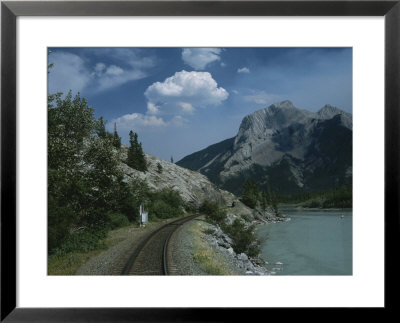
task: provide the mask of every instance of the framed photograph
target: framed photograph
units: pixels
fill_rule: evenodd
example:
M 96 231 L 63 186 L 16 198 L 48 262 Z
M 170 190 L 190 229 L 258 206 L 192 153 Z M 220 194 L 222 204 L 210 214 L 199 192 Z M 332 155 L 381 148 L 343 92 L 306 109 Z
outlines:
M 398 159 L 400 4 L 396 1 L 58 1 L 3 1 L 1 7 L 1 160 L 1 319 L 7 322 L 28 321 L 168 321 L 235 320 L 236 310 L 259 311 L 271 308 L 393 308 L 389 290 L 397 281 L 390 258 L 398 228 Z

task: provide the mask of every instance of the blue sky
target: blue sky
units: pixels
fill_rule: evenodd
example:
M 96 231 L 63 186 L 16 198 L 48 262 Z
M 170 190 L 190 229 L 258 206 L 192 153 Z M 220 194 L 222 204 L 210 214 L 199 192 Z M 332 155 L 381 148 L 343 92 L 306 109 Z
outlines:
M 289 100 L 298 108 L 316 111 L 326 104 L 330 104 L 348 112 L 352 112 L 352 48 L 50 48 L 49 63 L 55 64 L 49 75 L 48 88 L 50 93 L 72 91 L 73 95 L 79 92 L 95 110 L 95 116 L 107 119 L 107 127 L 111 132 L 115 122 L 123 143 L 128 144 L 128 134 L 131 129 L 138 133 L 145 152 L 167 160 L 172 156 L 177 161 L 187 155 L 235 135 L 244 116 L 278 101 Z

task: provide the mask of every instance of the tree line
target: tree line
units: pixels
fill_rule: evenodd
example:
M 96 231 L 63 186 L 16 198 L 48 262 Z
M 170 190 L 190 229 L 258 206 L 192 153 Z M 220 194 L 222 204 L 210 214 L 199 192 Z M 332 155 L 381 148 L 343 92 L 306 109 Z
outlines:
M 331 190 L 308 192 L 300 192 L 302 193 L 283 195 L 278 197 L 279 201 L 283 203 L 294 203 L 305 207 L 318 208 L 352 208 L 352 185 L 348 185 L 343 185 L 329 189 Z
M 244 204 L 251 208 L 260 207 L 264 212 L 268 207 L 272 207 L 276 215 L 280 214 L 278 207 L 278 199 L 274 191 L 272 191 L 268 182 L 266 184 L 264 190 L 260 190 L 258 185 L 255 181 L 251 180 L 250 181 L 246 181 L 243 185 L 241 200 Z

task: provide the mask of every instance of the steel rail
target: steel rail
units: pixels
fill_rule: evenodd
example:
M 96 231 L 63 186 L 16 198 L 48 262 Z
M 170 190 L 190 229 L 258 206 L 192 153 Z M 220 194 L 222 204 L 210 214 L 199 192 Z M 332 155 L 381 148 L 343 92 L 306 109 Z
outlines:
M 164 225 L 163 225 L 149 234 L 148 236 L 141 241 L 132 254 L 129 258 L 121 273 L 123 275 L 128 275 L 134 264 L 139 255 L 150 240 L 152 239 L 163 230 L 170 226 L 177 226 L 172 230 L 170 231 L 163 245 L 162 257 L 163 271 L 163 275 L 168 275 L 167 262 L 167 252 L 169 239 L 179 226 L 201 215 L 196 214 L 187 217 L 178 219 Z

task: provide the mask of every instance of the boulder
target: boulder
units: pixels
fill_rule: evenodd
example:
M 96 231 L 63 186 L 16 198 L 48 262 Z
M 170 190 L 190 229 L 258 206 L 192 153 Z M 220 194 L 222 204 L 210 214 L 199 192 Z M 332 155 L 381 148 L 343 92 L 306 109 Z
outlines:
M 244 253 L 239 254 L 237 257 L 239 260 L 245 261 L 248 261 L 248 256 Z

